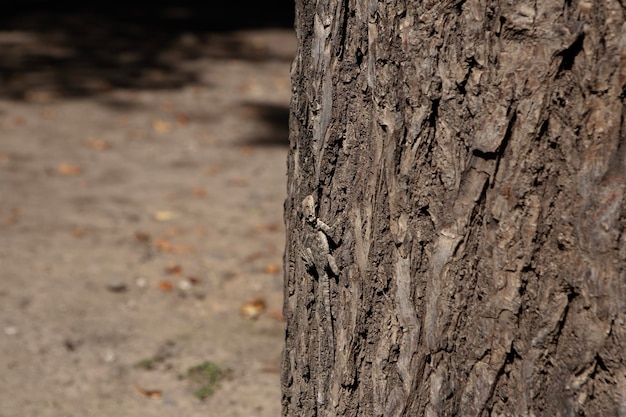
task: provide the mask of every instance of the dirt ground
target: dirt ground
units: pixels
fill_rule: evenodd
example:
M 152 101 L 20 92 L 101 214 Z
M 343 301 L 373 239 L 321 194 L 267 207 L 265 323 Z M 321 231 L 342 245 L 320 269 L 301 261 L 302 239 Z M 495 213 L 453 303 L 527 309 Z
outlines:
M 285 197 L 289 68 L 295 49 L 295 38 L 289 29 L 238 29 L 220 32 L 171 30 L 131 40 L 113 31 L 134 29 L 92 15 L 63 15 L 64 25 L 41 25 L 41 19 L 60 20 L 58 15 L 15 19 L 0 29 L 0 44 L 3 54 L 0 100 L 0 417 L 35 416 L 236 416 L 280 416 L 279 368 L 283 338 L 282 303 L 283 202 Z M 73 27 L 97 27 L 96 34 L 72 32 Z M 188 372 L 198 365 L 204 372 Z

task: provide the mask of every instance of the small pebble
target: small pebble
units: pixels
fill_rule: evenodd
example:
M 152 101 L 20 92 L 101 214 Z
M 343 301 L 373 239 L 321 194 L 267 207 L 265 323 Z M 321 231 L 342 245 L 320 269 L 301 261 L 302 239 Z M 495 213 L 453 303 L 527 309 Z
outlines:
M 178 283 L 178 285 L 179 289 L 183 291 L 188 291 L 191 289 L 192 285 L 189 280 L 183 280 Z
M 115 359 L 115 353 L 111 350 L 107 350 L 103 355 L 102 357 L 105 362 L 108 363 L 112 363 Z
M 106 288 L 111 292 L 116 293 L 121 293 L 126 292 L 128 288 L 126 284 L 122 282 L 113 282 L 115 283 L 111 283 L 107 284 Z
M 7 326 L 9 327 L 5 327 L 4 332 L 7 336 L 13 336 L 17 334 L 18 332 L 18 331 L 17 327 L 13 326 Z

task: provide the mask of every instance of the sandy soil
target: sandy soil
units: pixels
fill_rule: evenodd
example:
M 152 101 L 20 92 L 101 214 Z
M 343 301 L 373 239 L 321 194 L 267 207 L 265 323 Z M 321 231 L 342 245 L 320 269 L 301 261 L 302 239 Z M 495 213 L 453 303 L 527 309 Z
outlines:
M 62 74 L 55 68 L 7 73 L 0 100 L 0 416 L 276 416 L 280 414 L 279 369 L 284 327 L 282 319 L 282 257 L 284 233 L 282 207 L 285 194 L 285 160 L 287 149 L 287 108 L 290 94 L 289 67 L 295 46 L 292 32 L 280 29 L 205 33 L 179 33 L 161 53 L 176 66 L 147 68 L 134 82 L 116 82 L 112 74 L 83 61 L 74 65 L 69 58 Z M 0 46 L 17 45 L 6 62 L 21 62 L 26 54 L 65 53 L 55 37 L 0 31 Z M 208 361 L 216 365 L 218 384 L 213 394 L 200 401 L 197 390 L 210 382 L 188 376 L 188 369 Z M 63 73 L 74 77 L 63 85 Z M 133 60 L 131 48 L 124 59 Z M 193 48 L 192 56 L 180 53 Z

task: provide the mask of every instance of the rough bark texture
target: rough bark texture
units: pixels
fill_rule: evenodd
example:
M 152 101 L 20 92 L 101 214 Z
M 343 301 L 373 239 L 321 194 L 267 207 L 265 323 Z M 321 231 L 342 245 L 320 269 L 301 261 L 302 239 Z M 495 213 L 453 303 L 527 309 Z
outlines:
M 299 49 L 292 71 L 291 141 L 286 219 L 287 229 L 285 300 L 287 336 L 283 367 L 283 416 L 626 416 L 626 139 L 625 103 L 626 65 L 625 3 L 621 1 L 413 1 L 297 0 L 296 23 Z M 317 276 L 305 267 L 301 255 L 306 225 L 300 213 L 301 201 L 308 194 L 315 195 L 319 219 L 335 227 L 330 246 L 341 273 L 329 280 L 335 347 L 331 345 Z

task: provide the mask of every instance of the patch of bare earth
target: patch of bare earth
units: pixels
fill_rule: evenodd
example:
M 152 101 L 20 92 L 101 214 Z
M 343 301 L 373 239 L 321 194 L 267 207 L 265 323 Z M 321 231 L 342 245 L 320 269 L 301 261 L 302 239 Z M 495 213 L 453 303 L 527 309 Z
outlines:
M 289 96 L 289 65 L 296 43 L 290 30 L 259 30 L 178 38 L 179 47 L 169 50 L 174 55 L 187 45 L 200 52 L 192 58 L 173 56 L 193 79 L 169 88 L 125 88 L 109 81 L 98 84 L 98 75 L 86 74 L 81 81 L 97 92 L 75 96 L 17 75 L 5 84 L 5 92 L 20 92 L 21 98 L 2 96 L 0 110 L 0 416 L 275 416 L 280 414 L 279 368 L 283 337 L 282 304 L 283 201 L 285 193 L 286 121 Z M 217 383 L 203 401 L 199 399 L 202 381 L 187 371 L 208 362 L 218 369 Z M 167 77 L 169 72 L 154 70 L 148 77 Z M 19 37 L 12 42 L 43 42 L 39 39 Z M 248 57 L 232 55 L 233 44 Z

